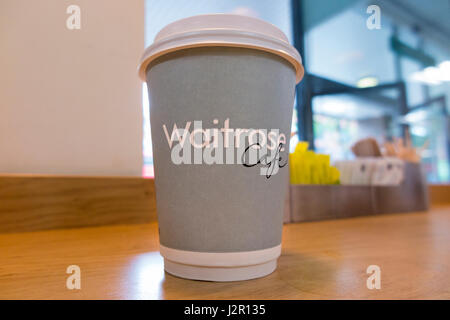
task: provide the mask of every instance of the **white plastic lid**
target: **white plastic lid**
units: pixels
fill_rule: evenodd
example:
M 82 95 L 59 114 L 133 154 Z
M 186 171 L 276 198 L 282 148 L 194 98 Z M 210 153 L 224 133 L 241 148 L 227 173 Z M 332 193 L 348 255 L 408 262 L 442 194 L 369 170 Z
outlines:
M 304 74 L 301 57 L 297 50 L 291 45 L 290 45 L 286 36 L 280 29 L 269 23 L 259 19 L 242 15 L 230 14 L 209 14 L 205 15 L 199 15 L 179 20 L 170 24 L 165 27 L 156 35 L 154 43 L 145 49 L 139 68 L 139 76 L 144 82 L 146 78 L 146 69 L 150 62 L 159 57 L 167 53 L 186 48 L 213 46 L 240 47 L 251 48 L 273 53 L 284 58 L 292 64 L 296 71 L 296 83 L 300 82 Z

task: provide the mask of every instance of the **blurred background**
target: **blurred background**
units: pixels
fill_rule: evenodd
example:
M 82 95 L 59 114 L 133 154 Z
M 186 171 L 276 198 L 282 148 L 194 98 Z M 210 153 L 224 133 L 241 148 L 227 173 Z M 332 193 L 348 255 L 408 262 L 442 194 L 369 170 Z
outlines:
M 297 88 L 292 129 L 295 133 L 291 147 L 301 140 L 308 142 L 311 150 L 331 155 L 331 161 L 352 159 L 351 145 L 357 140 L 370 136 L 381 142 L 403 135 L 408 128 L 415 147 L 426 146 L 421 155 L 428 181 L 434 183 L 448 183 L 450 179 L 449 158 L 450 153 L 448 116 L 450 95 L 450 0 L 276 0 L 198 0 L 194 1 L 162 0 L 111 1 L 107 0 L 0 0 L 0 173 L 22 173 L 43 174 L 153 176 L 153 166 L 148 101 L 145 88 L 137 76 L 137 67 L 144 48 L 152 43 L 157 32 L 171 22 L 192 15 L 210 13 L 235 13 L 261 18 L 279 27 L 302 55 L 307 75 Z M 81 29 L 70 30 L 65 26 L 70 14 L 66 9 L 73 4 L 80 8 Z M 373 29 L 367 26 L 375 14 L 367 8 L 376 4 L 380 9 L 380 27 Z
M 419 147 L 428 141 L 421 155 L 429 183 L 450 182 L 450 152 L 448 115 L 450 95 L 450 0 L 423 1 L 419 0 L 391 0 L 387 1 L 345 0 L 336 1 L 328 0 L 220 0 L 216 1 L 202 0 L 188 2 L 173 0 L 145 0 L 145 46 L 151 45 L 158 31 L 170 22 L 193 15 L 209 13 L 236 13 L 260 18 L 270 22 L 283 30 L 302 55 L 307 75 L 298 87 L 292 127 L 293 132 L 298 132 L 291 141 L 291 149 L 300 140 L 308 141 L 310 147 L 317 152 L 331 154 L 331 160 L 345 160 L 353 157 L 350 147 L 357 140 L 370 136 L 382 142 L 403 135 L 404 129 L 408 128 L 414 145 Z M 152 176 L 153 172 L 148 100 L 143 87 L 144 159 L 144 176 Z M 369 29 L 366 22 L 374 12 L 366 11 L 371 4 L 380 6 L 380 29 Z

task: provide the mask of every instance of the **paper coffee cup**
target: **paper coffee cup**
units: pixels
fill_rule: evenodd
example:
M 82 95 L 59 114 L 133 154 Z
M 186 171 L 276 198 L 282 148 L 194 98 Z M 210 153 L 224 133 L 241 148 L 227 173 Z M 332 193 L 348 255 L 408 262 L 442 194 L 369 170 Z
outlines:
M 160 251 L 164 259 L 165 270 L 169 273 L 184 278 L 217 281 L 233 281 L 262 277 L 274 271 L 281 251 L 281 238 L 286 182 L 289 174 L 287 166 L 295 86 L 304 75 L 299 53 L 289 44 L 285 35 L 277 27 L 258 19 L 236 15 L 216 14 L 191 17 L 172 23 L 160 31 L 154 42 L 144 53 L 139 71 L 141 78 L 148 83 L 155 172 L 156 195 L 160 240 Z

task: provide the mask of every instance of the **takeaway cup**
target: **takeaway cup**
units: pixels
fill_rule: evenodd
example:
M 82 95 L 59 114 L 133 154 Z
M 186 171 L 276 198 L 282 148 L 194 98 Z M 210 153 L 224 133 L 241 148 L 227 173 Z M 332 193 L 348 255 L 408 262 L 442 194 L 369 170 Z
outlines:
M 164 258 L 164 268 L 168 273 L 184 278 L 215 281 L 234 281 L 261 277 L 274 272 L 280 254 L 284 202 L 288 172 L 287 165 L 295 87 L 304 75 L 300 55 L 278 28 L 259 19 L 232 14 L 214 14 L 190 17 L 168 25 L 158 33 L 153 44 L 144 51 L 139 70 L 140 77 L 148 84 L 155 176 L 156 196 L 161 254 Z

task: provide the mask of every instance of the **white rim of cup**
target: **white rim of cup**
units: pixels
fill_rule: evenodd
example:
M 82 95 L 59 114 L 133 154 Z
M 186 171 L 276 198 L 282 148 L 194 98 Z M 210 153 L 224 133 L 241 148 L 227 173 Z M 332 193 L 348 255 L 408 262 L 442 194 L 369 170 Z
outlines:
M 150 63 L 159 57 L 168 53 L 190 48 L 207 47 L 239 47 L 259 50 L 272 53 L 282 57 L 292 64 L 296 72 L 296 83 L 300 82 L 304 75 L 304 69 L 302 65 L 302 60 L 297 50 L 287 42 L 259 33 L 238 30 L 226 29 L 214 29 L 212 30 L 204 30 L 181 33 L 158 40 L 151 45 L 144 51 L 139 68 L 139 75 L 142 80 L 146 82 L 146 69 Z

